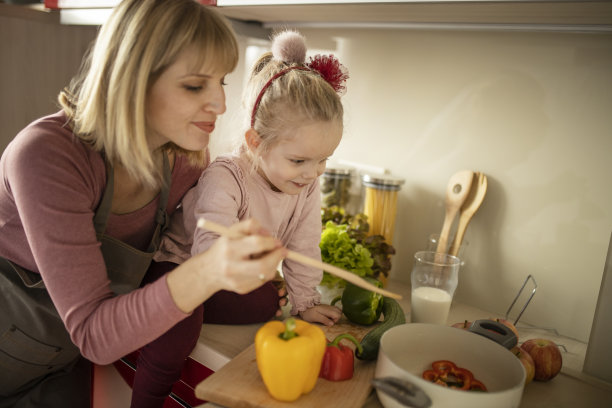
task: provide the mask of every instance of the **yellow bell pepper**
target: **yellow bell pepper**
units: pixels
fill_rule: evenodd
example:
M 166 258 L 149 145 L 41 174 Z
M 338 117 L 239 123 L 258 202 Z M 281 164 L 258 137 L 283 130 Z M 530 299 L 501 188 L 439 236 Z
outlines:
M 256 359 L 259 372 L 270 395 L 277 400 L 290 402 L 298 399 L 302 394 L 306 394 L 312 390 L 316 384 L 326 347 L 327 341 L 323 331 L 318 327 L 301 320 L 290 318 L 284 322 L 276 321 L 269 321 L 257 331 L 255 338 Z

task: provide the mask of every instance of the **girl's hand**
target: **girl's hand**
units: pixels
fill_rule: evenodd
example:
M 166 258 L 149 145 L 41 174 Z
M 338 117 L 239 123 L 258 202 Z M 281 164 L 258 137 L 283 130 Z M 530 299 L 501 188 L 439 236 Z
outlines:
M 341 310 L 335 306 L 320 304 L 298 313 L 303 320 L 310 322 L 314 322 L 323 324 L 327 326 L 331 326 L 339 320 L 342 314 Z
M 287 292 L 286 288 L 283 287 L 278 289 L 279 303 L 279 308 L 276 313 L 275 316 L 280 317 L 283 313 L 282 307 L 286 306 L 288 302 L 287 296 Z
M 286 283 L 278 271 L 275 277 L 271 282 L 273 284 L 277 291 L 279 299 L 278 305 L 278 309 L 275 314 L 276 318 L 282 316 L 283 312 L 282 308 L 288 304 L 288 295 L 286 287 Z

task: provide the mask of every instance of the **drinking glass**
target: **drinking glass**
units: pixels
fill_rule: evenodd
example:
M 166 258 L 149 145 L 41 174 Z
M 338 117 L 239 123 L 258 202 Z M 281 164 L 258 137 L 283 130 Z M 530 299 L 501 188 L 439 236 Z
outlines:
M 438 243 L 441 234 L 437 233 L 429 235 L 426 248 L 425 250 L 430 251 L 437 251 Z M 459 247 L 458 253 L 456 255 L 461 261 L 461 266 L 465 265 L 466 250 L 469 245 L 469 241 L 464 238 L 461 243 Z M 453 240 L 449 239 L 447 246 L 443 251 L 447 253 L 451 245 Z
M 420 251 L 415 254 L 415 261 L 411 276 L 411 308 L 410 317 L 412 323 L 423 323 L 446 324 L 453 296 L 458 284 L 458 274 L 461 262 L 459 258 L 451 255 L 432 251 Z

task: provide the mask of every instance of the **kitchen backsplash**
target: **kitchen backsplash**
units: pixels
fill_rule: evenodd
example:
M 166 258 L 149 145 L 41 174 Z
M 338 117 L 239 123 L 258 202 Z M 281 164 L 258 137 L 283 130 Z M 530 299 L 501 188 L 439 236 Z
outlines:
M 542 32 L 386 30 L 302 29 L 310 49 L 323 49 L 336 54 L 349 70 L 345 107 L 345 135 L 332 160 L 347 160 L 385 168 L 406 181 L 400 192 L 394 242 L 397 251 L 391 276 L 408 283 L 415 252 L 426 247 L 429 234 L 441 232 L 444 215 L 444 194 L 449 177 L 460 169 L 483 171 L 488 177 L 488 191 L 484 203 L 470 224 L 466 236 L 469 243 L 455 298 L 503 317 L 529 273 L 539 288 L 520 321 L 587 342 L 590 333 L 612 227 L 612 165 L 609 159 L 612 146 L 612 34 L 595 34 Z M 241 137 L 242 131 L 237 116 L 240 108 L 239 97 L 245 69 L 242 65 L 228 80 L 228 111 L 214 136 L 214 152 L 227 149 L 229 135 Z M 249 45 L 269 46 L 258 41 L 241 38 L 242 48 L 256 54 Z M 518 304 L 509 316 L 514 319 L 520 309 Z

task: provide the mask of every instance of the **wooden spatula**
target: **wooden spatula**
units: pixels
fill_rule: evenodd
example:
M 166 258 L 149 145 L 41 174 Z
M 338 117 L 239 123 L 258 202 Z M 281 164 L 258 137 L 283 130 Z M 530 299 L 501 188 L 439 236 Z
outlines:
M 473 178 L 472 186 L 467 198 L 461 207 L 457 229 L 455 237 L 449 251 L 449 254 L 456 256 L 458 253 L 468 225 L 476 211 L 479 209 L 483 201 L 487 191 L 487 176 L 483 173 L 475 172 Z
M 452 175 L 447 186 L 445 201 L 445 207 L 446 207 L 444 223 L 440 236 L 436 252 L 442 253 L 446 253 L 447 246 L 451 227 L 457 214 L 467 197 L 472 183 L 474 173 L 469 170 L 462 170 Z

